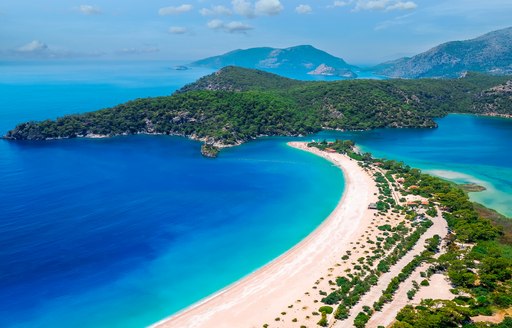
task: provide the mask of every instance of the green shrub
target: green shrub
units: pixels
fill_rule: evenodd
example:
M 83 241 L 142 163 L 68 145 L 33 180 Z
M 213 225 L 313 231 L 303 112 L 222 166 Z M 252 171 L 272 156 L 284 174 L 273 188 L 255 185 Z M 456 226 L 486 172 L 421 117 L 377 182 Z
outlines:
M 371 315 L 373 313 L 372 309 L 368 306 L 363 306 L 363 311 L 369 315 Z
M 341 320 L 348 318 L 349 314 L 349 311 L 345 305 L 341 304 L 337 307 L 334 317 L 335 316 L 336 319 Z
M 364 312 L 360 312 L 356 317 L 354 320 L 354 326 L 357 328 L 364 328 L 367 322 L 369 321 L 370 317 L 366 314 Z
M 323 313 L 330 314 L 333 312 L 333 308 L 330 306 L 323 306 L 319 308 L 319 312 Z
M 322 312 L 322 317 L 318 322 L 317 324 L 320 326 L 325 327 L 327 327 L 328 323 L 327 319 L 326 314 L 325 312 Z
M 342 297 L 339 292 L 335 291 L 320 300 L 325 304 L 332 305 L 338 303 L 342 298 Z

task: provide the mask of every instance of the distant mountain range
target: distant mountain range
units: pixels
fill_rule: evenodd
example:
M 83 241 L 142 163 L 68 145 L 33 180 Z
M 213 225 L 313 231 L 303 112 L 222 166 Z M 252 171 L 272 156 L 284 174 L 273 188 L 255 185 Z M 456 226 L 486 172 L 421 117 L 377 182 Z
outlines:
M 234 66 L 264 70 L 273 73 L 289 76 L 288 72 L 294 75 L 307 74 L 311 75 L 334 76 L 349 78 L 354 78 L 358 76 L 354 71 L 358 68 L 348 64 L 342 59 L 329 54 L 310 45 L 301 45 L 293 47 L 281 49 L 267 47 L 244 49 L 246 50 L 235 50 L 222 55 L 207 58 L 191 63 L 191 66 L 196 66 L 207 67 L 217 69 L 228 66 Z
M 373 69 L 375 73 L 395 78 L 420 78 L 424 77 L 447 78 L 460 77 L 469 71 L 505 75 L 512 74 L 512 27 L 491 32 L 471 40 L 447 42 L 415 56 L 408 58 L 403 58 L 379 65 Z
M 447 42 L 415 56 L 402 58 L 378 65 L 370 69 L 374 74 L 395 78 L 454 78 L 462 76 L 469 72 L 479 72 L 500 75 L 512 75 L 512 27 L 488 33 L 472 40 Z M 359 68 L 346 62 L 342 59 L 308 45 L 303 45 L 282 49 L 265 47 L 231 51 L 225 54 L 204 59 L 194 62 L 190 65 L 217 69 L 228 66 L 237 66 L 263 70 L 285 76 L 297 78 L 304 74 L 350 78 L 356 78 Z

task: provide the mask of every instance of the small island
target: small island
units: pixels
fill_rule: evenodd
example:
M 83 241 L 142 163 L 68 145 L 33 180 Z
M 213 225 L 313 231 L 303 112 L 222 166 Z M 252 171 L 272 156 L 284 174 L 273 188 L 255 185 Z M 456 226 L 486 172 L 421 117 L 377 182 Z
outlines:
M 218 156 L 219 152 L 219 148 L 214 146 L 215 145 L 207 144 L 206 143 L 201 146 L 201 153 L 204 157 L 211 158 L 215 158 Z
M 483 186 L 479 185 L 475 183 L 467 183 L 465 184 L 459 184 L 459 187 L 465 191 L 468 192 L 481 192 L 486 190 L 487 189 Z
M 178 66 L 173 66 L 172 68 L 173 70 L 182 71 L 189 70 L 190 68 L 186 66 L 182 65 L 176 65 Z

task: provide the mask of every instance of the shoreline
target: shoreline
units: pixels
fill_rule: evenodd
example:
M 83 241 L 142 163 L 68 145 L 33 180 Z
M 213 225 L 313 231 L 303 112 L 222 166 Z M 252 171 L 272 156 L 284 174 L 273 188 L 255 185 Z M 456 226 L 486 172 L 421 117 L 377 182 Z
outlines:
M 377 190 L 374 181 L 356 162 L 343 155 L 322 152 L 318 149 L 308 148 L 305 142 L 291 142 L 287 144 L 297 149 L 310 152 L 331 162 L 342 170 L 345 182 L 343 194 L 334 210 L 317 228 L 304 239 L 289 250 L 261 268 L 214 294 L 152 325 L 152 327 L 260 327 L 264 324 L 272 322 L 281 309 L 290 309 L 292 303 L 299 302 L 304 290 L 314 284 L 316 278 L 322 276 L 327 268 L 335 266 L 339 260 L 340 254 L 349 248 L 349 244 L 356 241 L 360 233 L 370 225 L 367 205 L 377 197 L 373 195 Z

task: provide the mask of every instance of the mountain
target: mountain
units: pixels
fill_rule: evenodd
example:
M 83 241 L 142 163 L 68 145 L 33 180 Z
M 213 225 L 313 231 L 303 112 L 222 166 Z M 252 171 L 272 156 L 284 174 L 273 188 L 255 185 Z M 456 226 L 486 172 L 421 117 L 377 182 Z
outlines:
M 207 67 L 217 69 L 227 66 L 236 66 L 263 70 L 277 74 L 297 76 L 301 74 L 319 75 L 326 76 L 335 76 L 349 78 L 354 78 L 358 76 L 354 71 L 356 67 L 348 64 L 342 59 L 331 55 L 312 46 L 308 45 L 302 45 L 283 49 L 279 49 L 267 47 L 253 48 L 242 50 L 235 50 L 222 55 L 208 58 L 193 62 L 191 66 Z
M 512 27 L 488 33 L 475 39 L 463 41 L 455 41 L 442 44 L 425 52 L 409 58 L 403 58 L 393 61 L 381 64 L 374 68 L 375 73 L 395 78 L 416 78 L 429 77 L 442 78 L 459 77 L 469 71 L 506 75 L 512 74 Z
M 347 80 L 327 82 L 293 80 L 265 72 L 237 67 L 226 67 L 187 86 L 170 96 L 139 99 L 110 108 L 88 113 L 64 116 L 55 120 L 22 123 L 6 134 L 5 139 L 16 140 L 41 140 L 83 137 L 106 137 L 133 134 L 157 134 L 178 135 L 205 142 L 208 146 L 203 147 L 203 152 L 213 157 L 216 153 L 214 147 L 234 146 L 259 137 L 272 135 L 293 136 L 311 134 L 323 129 L 362 130 L 387 127 L 394 128 L 432 128 L 437 126 L 433 119 L 451 113 L 470 113 L 506 116 L 512 114 L 512 84 L 510 77 L 494 76 L 471 73 L 460 79 L 374 80 Z

